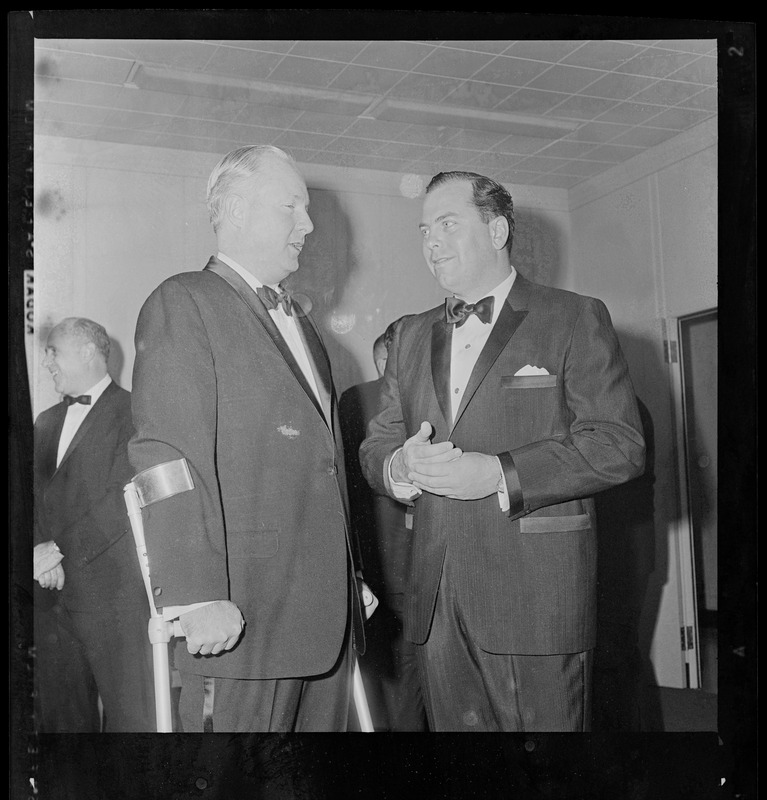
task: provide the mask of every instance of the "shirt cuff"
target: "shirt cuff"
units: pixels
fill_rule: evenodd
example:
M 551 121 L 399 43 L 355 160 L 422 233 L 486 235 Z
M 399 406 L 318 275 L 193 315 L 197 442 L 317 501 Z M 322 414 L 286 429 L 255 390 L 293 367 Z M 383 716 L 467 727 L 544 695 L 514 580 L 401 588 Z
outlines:
M 186 605 L 180 605 L 164 607 L 162 610 L 162 616 L 164 621 L 168 622 L 177 618 L 181 615 L 218 601 L 207 601 Z
M 510 507 L 510 500 L 506 483 L 505 474 L 500 459 L 496 457 L 499 466 L 500 476 L 501 476 L 498 485 L 498 489 L 497 493 L 501 512 L 507 512 Z
M 411 483 L 395 481 L 392 475 L 391 464 L 396 455 L 403 449 L 401 447 L 393 452 L 387 464 L 387 470 L 389 483 L 393 494 L 396 499 L 409 501 L 419 497 L 423 492 Z

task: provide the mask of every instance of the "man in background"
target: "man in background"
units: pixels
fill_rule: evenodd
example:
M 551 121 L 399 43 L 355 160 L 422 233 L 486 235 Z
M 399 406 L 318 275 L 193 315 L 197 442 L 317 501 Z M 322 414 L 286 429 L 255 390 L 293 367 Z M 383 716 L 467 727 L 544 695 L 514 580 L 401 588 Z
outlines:
M 168 277 L 147 299 L 138 317 L 133 385 L 133 410 L 136 433 L 128 450 L 136 474 L 185 459 L 193 486 L 143 508 L 146 545 L 156 606 L 167 620 L 178 618 L 186 640 L 177 640 L 173 657 L 181 679 L 179 710 L 183 732 L 335 732 L 348 728 L 353 650 L 364 651 L 364 633 L 349 536 L 344 462 L 329 360 L 316 325 L 279 285 L 299 268 L 299 256 L 313 225 L 308 213 L 309 193 L 293 159 L 276 147 L 245 146 L 230 152 L 219 161 L 209 177 L 207 202 L 218 250 L 203 269 Z
M 369 683 L 371 698 L 380 692 L 385 707 L 386 729 L 395 732 L 416 732 L 428 730 L 415 657 L 415 646 L 404 638 L 402 624 L 405 588 L 410 561 L 412 531 L 408 529 L 407 506 L 386 495 L 376 494 L 371 490 L 361 471 L 358 455 L 359 447 L 365 437 L 367 425 L 377 411 L 386 362 L 396 326 L 407 317 L 403 317 L 390 324 L 374 343 L 373 358 L 379 379 L 351 387 L 342 394 L 339 405 L 347 468 L 352 525 L 361 547 L 366 581 L 381 601 L 380 607 L 367 626 L 367 651 L 360 665 Z
M 111 342 L 103 326 L 88 319 L 68 317 L 55 326 L 48 337 L 43 365 L 49 370 L 63 401 L 39 414 L 34 427 L 34 464 L 35 532 L 34 563 L 35 592 L 36 712 L 39 731 L 49 733 L 142 732 L 154 730 L 154 707 L 151 653 L 147 630 L 149 607 L 123 498 L 123 488 L 132 475 L 126 447 L 133 432 L 129 393 L 111 380 L 107 368 Z M 103 704 L 103 726 L 99 716 L 98 697 Z

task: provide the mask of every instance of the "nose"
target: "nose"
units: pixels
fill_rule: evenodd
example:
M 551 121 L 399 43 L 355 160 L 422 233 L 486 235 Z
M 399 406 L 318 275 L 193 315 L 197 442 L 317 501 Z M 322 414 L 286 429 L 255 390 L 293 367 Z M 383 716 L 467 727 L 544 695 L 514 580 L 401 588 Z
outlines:
M 308 235 L 310 233 L 314 230 L 314 226 L 312 221 L 307 211 L 304 211 L 302 216 L 299 221 L 298 226 L 304 233 L 304 235 Z
M 50 365 L 52 361 L 50 354 L 46 353 L 45 352 L 42 361 L 42 366 L 47 369 Z

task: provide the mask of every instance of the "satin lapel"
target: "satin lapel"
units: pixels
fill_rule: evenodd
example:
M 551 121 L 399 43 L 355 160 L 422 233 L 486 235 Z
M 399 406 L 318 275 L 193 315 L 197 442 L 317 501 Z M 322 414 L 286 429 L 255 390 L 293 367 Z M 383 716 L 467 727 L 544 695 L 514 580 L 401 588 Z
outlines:
M 431 366 L 434 388 L 440 408 L 447 424 L 447 429 L 452 429 L 451 416 L 451 403 L 449 393 L 452 327 L 447 325 L 444 318 L 440 317 L 434 324 L 432 328 L 431 359 Z
M 331 427 L 332 415 L 332 380 L 329 361 L 327 353 L 318 333 L 313 324 L 303 311 L 298 303 L 294 301 L 294 316 L 300 334 L 304 343 L 313 373 L 328 426 Z
M 43 462 L 40 474 L 49 479 L 53 476 L 57 469 L 56 462 L 58 447 L 64 422 L 66 417 L 67 406 L 62 403 L 55 408 L 56 418 L 51 427 L 51 433 L 44 446 L 43 453 Z
M 473 395 L 481 384 L 488 372 L 515 332 L 528 313 L 527 308 L 514 309 L 511 304 L 514 295 L 513 288 L 473 369 L 453 424 L 453 429 L 464 412 Z M 515 286 L 519 277 L 515 281 Z
M 111 382 L 98 399 L 86 416 L 79 427 L 62 458 L 57 470 L 61 468 L 99 418 L 104 412 L 110 401 L 111 396 L 114 392 L 116 387 L 115 383 Z M 58 443 L 59 436 L 55 440 Z
M 223 263 L 212 257 L 204 269 L 213 272 L 230 284 L 264 328 L 287 363 L 299 383 L 322 416 L 325 416 L 322 408 L 303 372 L 265 307 L 257 295 L 239 274 Z

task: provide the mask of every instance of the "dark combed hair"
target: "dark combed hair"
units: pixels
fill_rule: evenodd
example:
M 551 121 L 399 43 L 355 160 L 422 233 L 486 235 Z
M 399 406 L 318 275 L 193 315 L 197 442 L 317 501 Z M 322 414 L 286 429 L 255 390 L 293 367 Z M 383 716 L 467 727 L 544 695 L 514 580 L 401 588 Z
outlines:
M 515 227 L 513 201 L 511 195 L 502 185 L 487 177 L 476 173 L 465 171 L 450 171 L 437 173 L 429 183 L 426 189 L 426 194 L 447 183 L 454 181 L 469 181 L 472 187 L 473 195 L 473 202 L 483 222 L 488 223 L 499 216 L 506 218 L 509 226 L 509 234 L 505 247 L 511 254 Z

